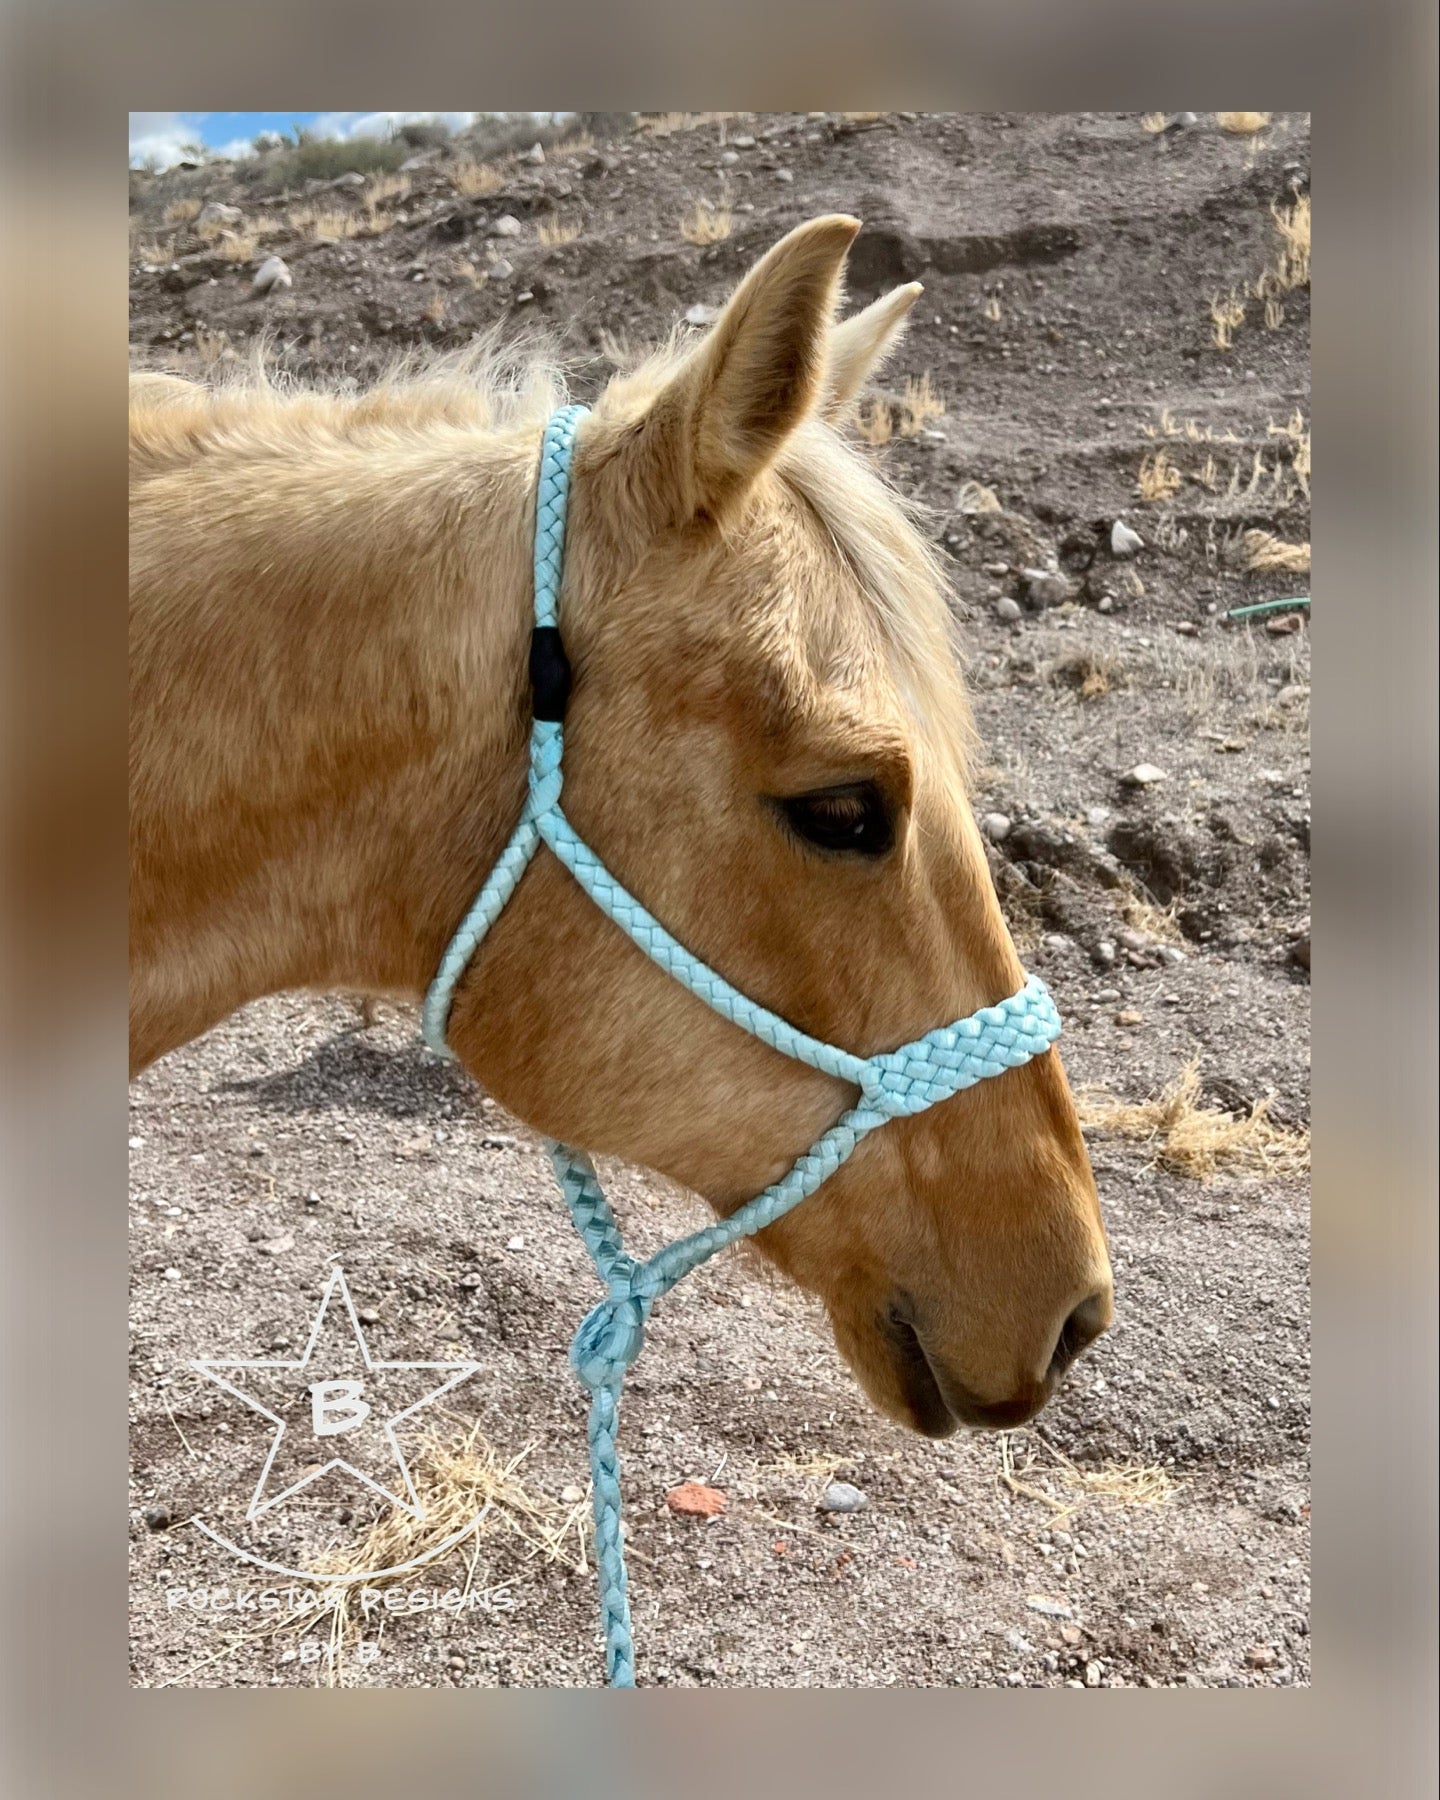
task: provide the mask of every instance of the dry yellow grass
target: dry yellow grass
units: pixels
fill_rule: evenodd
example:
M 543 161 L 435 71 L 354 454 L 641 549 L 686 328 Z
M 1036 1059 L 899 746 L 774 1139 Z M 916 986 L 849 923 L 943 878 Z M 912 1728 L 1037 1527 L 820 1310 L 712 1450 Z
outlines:
M 196 197 L 176 199 L 166 207 L 163 216 L 163 224 L 168 227 L 176 227 L 190 223 L 197 218 L 202 208 L 202 201 Z
M 701 198 L 681 219 L 679 230 L 686 241 L 698 246 L 707 246 L 730 238 L 732 226 L 731 206 L 725 201 L 714 203 Z
M 175 241 L 173 237 L 165 240 L 152 239 L 139 242 L 134 251 L 139 261 L 154 264 L 167 263 L 173 261 L 175 253 Z
M 538 227 L 537 234 L 539 243 L 546 246 L 557 246 L 574 242 L 581 236 L 583 228 L 582 222 L 577 219 L 566 219 L 558 217 L 544 219 Z
M 318 238 L 345 240 L 358 235 L 362 227 L 362 220 L 358 215 L 338 209 L 316 210 L 310 214 L 308 223 L 314 235 Z
M 862 402 L 857 406 L 855 417 L 856 428 L 864 442 L 873 448 L 879 448 L 890 442 L 894 434 L 894 419 L 891 404 L 888 400 L 877 396 Z
M 1045 1522 L 1048 1527 L 1060 1526 L 1092 1503 L 1118 1507 L 1158 1508 L 1171 1502 L 1182 1486 L 1159 1465 L 1123 1465 L 1108 1461 L 1096 1469 L 1085 1469 L 1037 1432 L 1002 1433 L 999 1439 L 1000 1481 L 1012 1495 L 1042 1503 L 1051 1515 Z
M 918 434 L 930 420 L 945 416 L 946 408 L 943 398 L 933 384 L 932 378 L 928 371 L 917 377 L 908 377 L 902 402 L 899 429 L 901 437 L 912 437 Z
M 1178 467 L 1172 463 L 1166 450 L 1161 448 L 1143 457 L 1137 476 L 1136 490 L 1140 500 L 1157 503 L 1171 497 L 1181 488 L 1183 477 Z
M 987 298 L 982 310 L 982 316 L 990 322 L 999 322 L 1002 317 L 1002 309 L 998 296 L 992 295 Z
M 1228 133 L 1236 135 L 1252 135 L 1262 130 L 1270 124 L 1273 115 L 1269 112 L 1217 112 L 1214 116 L 1221 128 Z
M 372 178 L 367 184 L 363 193 L 363 203 L 372 213 L 388 201 L 402 199 L 410 193 L 410 180 L 400 173 L 382 173 Z
M 549 153 L 552 159 L 562 159 L 586 153 L 594 149 L 595 141 L 591 133 L 582 131 L 574 136 L 566 139 L 554 145 Z
M 445 297 L 437 291 L 431 296 L 422 310 L 422 318 L 433 325 L 439 326 L 445 322 L 447 315 L 447 307 Z
M 1287 440 L 1293 445 L 1291 469 L 1299 485 L 1308 497 L 1310 490 L 1311 458 L 1311 429 L 1298 409 L 1285 425 L 1278 426 L 1270 421 L 1267 426 L 1267 435 Z
M 259 247 L 259 232 L 249 228 L 236 231 L 226 231 L 214 244 L 215 252 L 222 260 L 237 264 L 247 262 L 253 259 Z
M 500 191 L 505 185 L 504 178 L 497 169 L 487 163 L 478 162 L 470 158 L 463 158 L 457 162 L 450 174 L 450 182 L 457 192 L 466 197 L 484 197 Z
M 1157 134 L 1165 129 L 1167 122 L 1167 115 L 1163 112 L 1150 112 L 1141 116 L 1140 123 L 1142 130 L 1149 134 Z
M 1246 302 L 1233 288 L 1227 296 L 1216 295 L 1212 297 L 1209 308 L 1209 315 L 1212 322 L 1212 340 L 1217 348 L 1227 350 L 1232 347 L 1234 333 L 1244 321 L 1246 314 Z
M 1060 658 L 1052 667 L 1051 676 L 1058 683 L 1072 687 L 1080 699 L 1086 701 L 1096 699 L 1123 685 L 1125 679 L 1123 665 L 1115 658 L 1088 651 L 1076 651 Z
M 1136 882 L 1129 881 L 1122 889 L 1120 900 L 1121 913 L 1125 923 L 1154 942 L 1181 946 L 1184 941 L 1178 922 L 1178 907 L 1175 902 L 1162 906 Z
M 1198 1064 L 1192 1062 L 1156 1099 L 1133 1105 L 1100 1090 L 1085 1090 L 1076 1097 L 1083 1129 L 1138 1140 L 1152 1146 L 1156 1161 L 1168 1170 L 1204 1181 L 1223 1168 L 1253 1175 L 1300 1176 L 1309 1169 L 1309 1134 L 1276 1125 L 1269 1117 L 1269 1099 L 1257 1101 L 1246 1115 L 1231 1114 L 1201 1104 L 1202 1087 Z
M 1290 207 L 1272 206 L 1272 214 L 1283 245 L 1274 272 L 1282 293 L 1310 284 L 1311 233 L 1311 203 L 1309 195 L 1300 195 Z
M 1251 529 L 1244 532 L 1242 558 L 1245 567 L 1251 571 L 1308 573 L 1311 566 L 1311 549 L 1309 543 L 1295 544 L 1287 542 L 1264 530 Z

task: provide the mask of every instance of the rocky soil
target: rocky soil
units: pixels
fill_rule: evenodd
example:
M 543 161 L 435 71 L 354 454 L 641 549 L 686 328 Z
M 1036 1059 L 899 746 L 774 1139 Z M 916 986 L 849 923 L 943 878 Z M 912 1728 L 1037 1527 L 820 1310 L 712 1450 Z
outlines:
M 863 419 L 896 483 L 919 499 L 950 562 L 985 755 L 976 802 L 1017 937 L 1060 1001 L 1072 1081 L 1143 1102 L 1197 1061 L 1203 1104 L 1239 1117 L 1261 1100 L 1287 1131 L 1308 1129 L 1309 613 L 1230 611 L 1309 593 L 1308 284 L 1256 297 L 1310 176 L 1308 121 L 1286 114 L 1243 136 L 1202 115 L 1153 131 L 1135 115 L 929 117 L 825 114 L 673 121 L 477 174 L 463 144 L 423 149 L 388 195 L 347 179 L 281 194 L 227 164 L 133 182 L 133 362 L 200 372 L 268 342 L 273 359 L 302 376 L 366 378 L 403 351 L 538 324 L 574 366 L 580 398 L 602 383 L 620 346 L 707 314 L 785 228 L 824 210 L 863 218 L 850 276 L 856 303 L 903 279 L 925 282 L 909 339 Z M 1116 1264 L 1118 1323 L 1031 1430 L 927 1444 L 869 1411 L 810 1304 L 737 1255 L 667 1300 L 627 1394 L 623 1432 L 642 1681 L 710 1685 L 1273 1685 L 1308 1681 L 1308 1244 L 1305 1182 L 1224 1165 L 1206 1182 L 1168 1167 L 1160 1143 L 1089 1133 Z M 548 1561 L 502 1521 L 434 1579 L 490 1598 L 461 1612 L 377 1613 L 359 1634 L 202 1608 L 192 1595 L 256 1576 L 194 1528 L 265 1454 L 256 1416 L 188 1367 L 193 1357 L 297 1355 L 333 1263 L 342 1264 L 376 1358 L 475 1358 L 483 1372 L 455 1394 L 558 1533 L 584 1480 L 583 1407 L 564 1349 L 593 1292 L 536 1143 L 492 1102 L 416 1048 L 414 1020 L 389 1010 L 369 1024 L 348 1001 L 263 1001 L 133 1086 L 133 1678 L 142 1685 L 589 1684 L 598 1668 L 591 1574 L 575 1570 L 576 1534 Z M 344 1551 L 382 1507 L 330 1475 L 308 1508 L 264 1539 L 276 1560 Z M 638 1171 L 612 1171 L 630 1228 L 652 1246 L 697 1219 L 696 1204 Z M 689 1479 L 724 1490 L 729 1505 L 711 1520 L 676 1514 L 665 1495 Z M 859 1511 L 823 1510 L 836 1479 L 865 1494 Z M 254 274 L 277 254 L 287 276 L 257 293 Z

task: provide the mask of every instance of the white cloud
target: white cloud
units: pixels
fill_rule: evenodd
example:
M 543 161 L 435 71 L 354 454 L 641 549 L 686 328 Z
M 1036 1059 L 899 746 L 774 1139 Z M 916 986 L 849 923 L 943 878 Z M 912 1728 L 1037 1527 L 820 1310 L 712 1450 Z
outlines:
M 319 115 L 306 126 L 316 137 L 348 139 L 364 136 L 384 136 L 394 127 L 410 121 L 440 122 L 457 131 L 469 127 L 481 114 L 471 112 L 377 111 L 373 112 L 332 112 Z
M 132 112 L 129 116 L 129 160 L 133 165 L 152 157 L 160 167 L 166 167 L 180 159 L 183 146 L 200 140 L 199 125 L 205 114 L 167 112 Z

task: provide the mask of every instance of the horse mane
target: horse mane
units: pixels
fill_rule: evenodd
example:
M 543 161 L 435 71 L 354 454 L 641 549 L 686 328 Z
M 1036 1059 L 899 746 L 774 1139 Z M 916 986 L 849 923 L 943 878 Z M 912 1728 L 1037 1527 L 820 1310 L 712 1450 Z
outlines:
M 344 379 L 304 380 L 274 369 L 265 343 L 249 362 L 232 364 L 206 384 L 155 373 L 136 373 L 131 380 L 130 447 L 134 479 L 228 447 L 279 455 L 316 443 L 384 449 L 438 424 L 503 436 L 538 430 L 571 393 L 567 370 L 540 334 L 505 341 L 491 331 L 458 350 L 405 353 L 368 386 Z M 873 458 L 820 416 L 803 422 L 782 447 L 774 472 L 814 517 L 866 596 L 927 756 L 941 781 L 969 790 L 974 739 L 951 587 L 922 522 L 922 509 L 883 478 Z M 636 416 L 673 376 L 692 343 L 677 329 L 662 347 L 638 355 L 608 345 L 617 372 L 593 404 L 598 417 L 621 419 Z

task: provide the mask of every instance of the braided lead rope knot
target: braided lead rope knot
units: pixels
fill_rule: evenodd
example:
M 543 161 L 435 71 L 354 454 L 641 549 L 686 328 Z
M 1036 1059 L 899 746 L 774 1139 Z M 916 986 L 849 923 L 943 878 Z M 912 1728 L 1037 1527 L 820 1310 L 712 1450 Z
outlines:
M 570 1348 L 570 1362 L 591 1396 L 588 1424 L 596 1560 L 607 1676 L 613 1687 L 635 1686 L 617 1442 L 619 1407 L 625 1374 L 643 1350 L 645 1324 L 655 1300 L 717 1252 L 765 1229 L 824 1185 L 871 1131 L 921 1112 L 1041 1054 L 1060 1036 L 1060 1019 L 1045 985 L 1031 975 L 1017 993 L 895 1050 L 865 1058 L 815 1039 L 743 994 L 687 950 L 621 885 L 573 829 L 560 806 L 565 728 L 557 719 L 533 719 L 528 794 L 513 836 L 442 957 L 421 1014 L 426 1042 L 448 1057 L 447 1028 L 456 986 L 543 841 L 567 868 L 583 891 L 656 964 L 720 1015 L 774 1050 L 858 1088 L 859 1098 L 774 1184 L 727 1216 L 637 1262 L 626 1253 L 617 1222 L 587 1156 L 554 1141 L 549 1146 L 555 1174 L 575 1226 L 608 1292 L 582 1320 Z M 536 494 L 534 609 L 536 630 L 557 627 L 571 455 L 584 408 L 568 407 L 554 414 L 545 431 Z
M 638 1357 L 644 1342 L 644 1327 L 651 1303 L 642 1296 L 612 1293 L 596 1305 L 582 1322 L 573 1339 L 569 1353 L 571 1365 L 583 1383 L 592 1390 L 609 1386 L 618 1387 L 625 1373 Z

